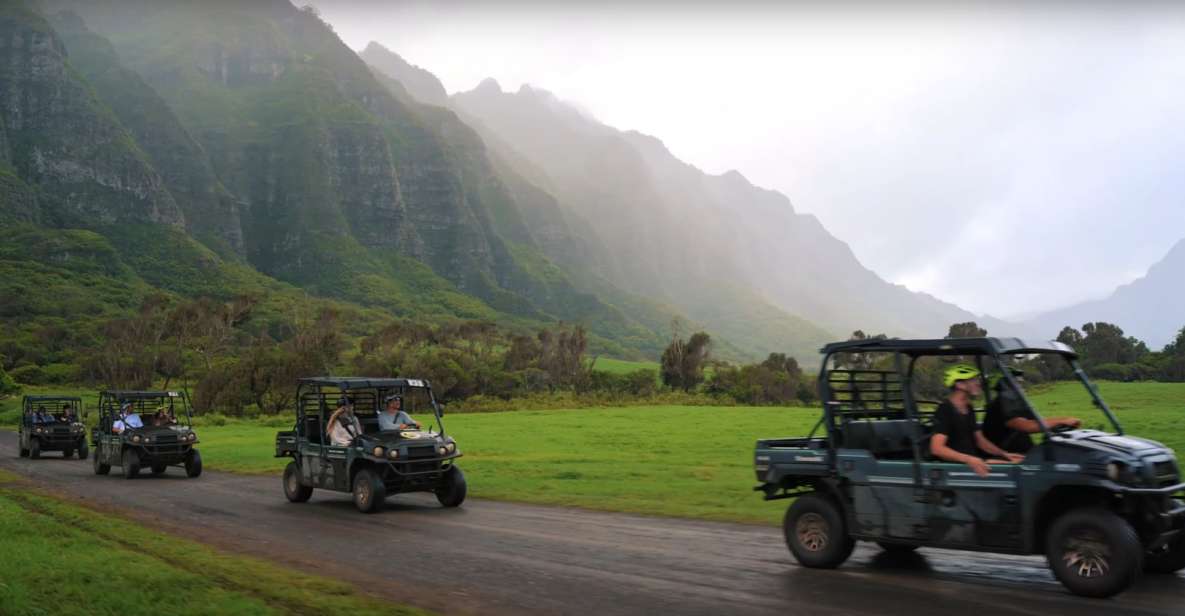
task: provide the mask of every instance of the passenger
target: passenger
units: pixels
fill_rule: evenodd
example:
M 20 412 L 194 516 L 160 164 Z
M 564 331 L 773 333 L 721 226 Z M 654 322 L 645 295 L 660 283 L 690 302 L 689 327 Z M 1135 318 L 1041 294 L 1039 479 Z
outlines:
M 1008 453 L 987 439 L 976 423 L 972 400 L 983 392 L 978 369 L 961 363 L 946 370 L 944 383 L 951 391 L 948 397 L 936 410 L 934 416 L 934 432 L 930 442 L 931 454 L 940 460 L 967 464 L 980 477 L 990 474 L 989 464 L 1017 463 L 1024 458 L 1020 455 Z M 1000 458 L 986 460 L 980 456 L 984 453 Z
M 47 424 L 54 423 L 55 421 L 54 417 L 49 413 L 44 405 L 40 405 L 35 412 L 33 418 L 33 424 Z
M 157 408 L 152 417 L 152 426 L 169 426 L 175 423 L 166 407 L 162 406 Z
M 332 415 L 327 425 L 331 443 L 337 446 L 349 446 L 359 436 L 363 433 L 360 423 L 353 413 L 353 405 L 348 397 L 343 396 L 339 401 L 337 410 Z
M 120 418 L 114 424 L 112 429 L 115 434 L 120 434 L 129 429 L 137 429 L 143 427 L 143 423 L 139 415 L 136 411 L 131 402 L 124 402 L 120 408 Z
M 1006 451 L 1023 453 L 1027 453 L 1035 446 L 1030 435 L 1042 432 L 1033 412 L 1023 400 L 1021 394 L 1001 374 L 995 376 L 993 388 L 996 393 L 986 410 L 983 426 L 983 432 L 988 439 Z M 1045 424 L 1051 429 L 1063 426 L 1077 428 L 1081 426 L 1081 420 L 1074 417 L 1044 418 Z M 1016 381 L 1023 381 L 1023 371 L 1015 368 L 1009 368 Z
M 380 431 L 391 431 L 402 430 L 414 427 L 417 430 L 422 429 L 422 425 L 410 417 L 406 412 L 402 410 L 402 398 L 397 395 L 390 395 L 385 399 L 386 405 L 384 412 L 379 414 L 379 423 Z

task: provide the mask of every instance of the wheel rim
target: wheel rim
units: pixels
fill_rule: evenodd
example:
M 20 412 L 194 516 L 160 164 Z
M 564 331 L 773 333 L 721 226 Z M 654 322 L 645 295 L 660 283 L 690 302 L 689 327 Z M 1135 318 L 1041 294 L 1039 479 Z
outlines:
M 369 482 L 365 481 L 360 481 L 359 483 L 358 496 L 359 502 L 362 506 L 366 507 L 371 499 Z
M 826 521 L 821 515 L 812 512 L 801 515 L 796 524 L 796 533 L 799 544 L 807 550 L 813 552 L 817 552 L 825 549 L 828 543 L 828 525 Z
M 1098 578 L 1106 575 L 1110 572 L 1111 550 L 1101 533 L 1092 530 L 1082 529 L 1071 533 L 1064 544 L 1063 553 L 1063 562 L 1068 569 L 1080 577 L 1089 579 Z
M 295 473 L 289 473 L 287 483 L 287 487 L 289 494 L 296 495 L 298 488 L 298 481 Z

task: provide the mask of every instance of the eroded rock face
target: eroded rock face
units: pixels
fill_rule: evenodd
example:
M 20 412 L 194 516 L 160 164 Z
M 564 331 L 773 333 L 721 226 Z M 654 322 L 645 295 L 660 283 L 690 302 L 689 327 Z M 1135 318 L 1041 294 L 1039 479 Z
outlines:
M 26 183 L 37 186 L 43 195 L 41 216 L 58 223 L 83 226 L 146 221 L 180 226 L 185 219 L 157 173 L 148 165 L 128 134 L 94 98 L 87 86 L 67 70 L 65 46 L 41 17 L 17 5 L 0 9 L 0 110 L 6 130 L 13 169 Z

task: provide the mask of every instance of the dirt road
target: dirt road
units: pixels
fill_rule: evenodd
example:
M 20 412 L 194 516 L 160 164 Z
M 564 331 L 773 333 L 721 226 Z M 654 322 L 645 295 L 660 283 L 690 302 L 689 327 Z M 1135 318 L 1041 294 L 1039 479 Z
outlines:
M 446 613 L 540 614 L 773 614 L 784 615 L 897 614 L 945 616 L 964 614 L 1078 616 L 1084 613 L 1175 615 L 1185 614 L 1185 576 L 1147 577 L 1135 589 L 1114 600 L 1094 601 L 1071 596 L 1050 576 L 1041 559 L 929 550 L 895 558 L 862 543 L 849 563 L 835 571 L 808 570 L 793 564 L 777 528 L 656 518 L 475 500 L 456 510 L 442 510 L 431 496 L 405 496 L 390 498 L 387 512 L 368 516 L 357 513 L 347 495 L 318 492 L 308 504 L 292 505 L 283 498 L 279 477 L 248 477 L 210 472 L 193 481 L 174 468 L 164 477 L 128 481 L 117 475 L 96 477 L 89 461 L 61 460 L 56 453 L 37 461 L 17 458 L 15 434 L 0 432 L 0 466 L 73 499 L 120 512 L 192 538 L 356 582 L 374 594 Z M 470 476 L 470 484 L 480 484 L 481 476 Z

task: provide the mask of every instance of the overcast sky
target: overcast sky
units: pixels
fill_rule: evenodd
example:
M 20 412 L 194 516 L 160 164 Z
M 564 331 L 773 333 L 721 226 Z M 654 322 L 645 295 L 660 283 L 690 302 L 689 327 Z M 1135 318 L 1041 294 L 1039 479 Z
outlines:
M 811 4 L 759 3 L 400 2 L 377 0 L 314 0 L 324 17 L 353 48 L 375 40 L 439 76 L 451 94 L 493 76 L 509 91 L 530 82 L 578 105 L 609 125 L 656 135 L 680 158 L 714 174 L 736 168 L 754 183 L 786 193 L 799 211 L 814 213 L 881 276 L 981 313 L 1015 316 L 1105 295 L 1116 286 L 1140 276 L 1185 234 L 1185 11 L 1167 5 L 1057 3 L 1009 5 L 854 5 L 826 9 Z

